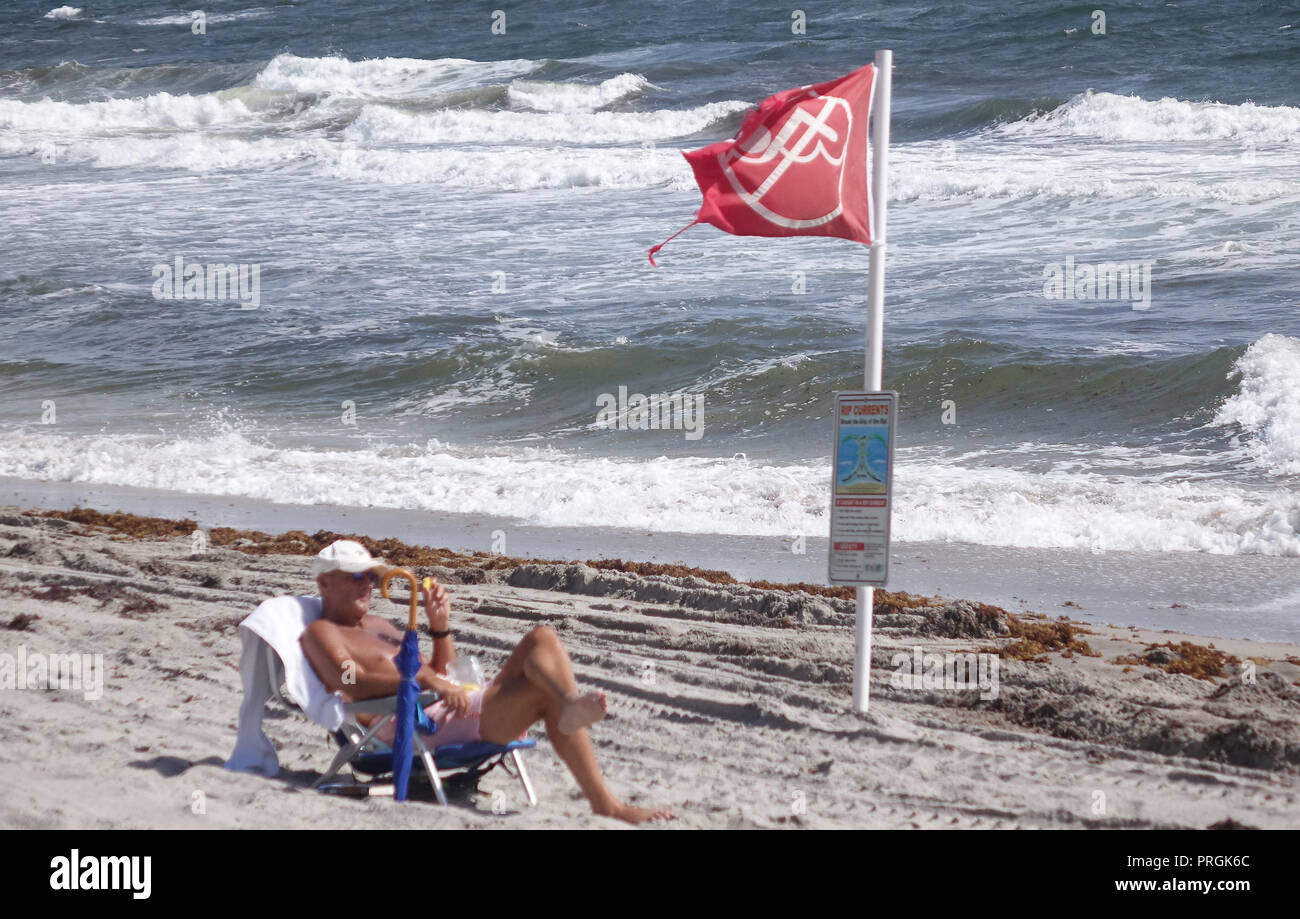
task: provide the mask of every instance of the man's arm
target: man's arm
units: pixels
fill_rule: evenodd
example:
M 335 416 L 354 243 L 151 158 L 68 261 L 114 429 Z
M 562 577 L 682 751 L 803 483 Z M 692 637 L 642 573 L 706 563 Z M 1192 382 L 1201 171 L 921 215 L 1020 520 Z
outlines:
M 451 603 L 450 598 L 442 584 L 433 579 L 431 588 L 422 586 L 422 595 L 424 607 L 431 630 L 436 632 L 449 631 Z M 435 672 L 439 674 L 445 673 L 451 662 L 455 660 L 456 654 L 452 638 L 450 634 L 442 638 L 434 638 L 432 666 Z
M 350 701 L 394 695 L 400 680 L 400 675 L 393 661 L 374 648 L 358 647 L 359 642 L 349 643 L 339 628 L 327 620 L 319 619 L 308 625 L 300 641 L 314 671 L 331 692 L 341 691 Z
M 317 675 L 331 692 L 340 691 L 352 701 L 395 695 L 401 681 L 400 674 L 391 656 L 391 649 L 360 640 L 351 642 L 339 627 L 325 619 L 318 619 L 309 625 L 300 640 L 308 659 Z M 415 677 L 421 689 L 434 690 L 446 695 L 452 692 L 463 695 L 461 688 L 437 676 L 428 664 L 423 664 Z

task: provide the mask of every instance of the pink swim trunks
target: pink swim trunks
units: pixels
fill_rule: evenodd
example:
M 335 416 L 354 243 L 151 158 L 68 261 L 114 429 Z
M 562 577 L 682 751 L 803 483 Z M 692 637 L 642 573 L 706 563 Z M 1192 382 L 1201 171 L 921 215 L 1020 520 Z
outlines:
M 480 725 L 484 688 L 468 692 L 469 710 L 463 715 L 456 715 L 445 701 L 440 700 L 424 708 L 429 719 L 438 726 L 434 735 L 422 735 L 426 745 L 432 748 L 451 745 L 481 742 Z M 386 744 L 391 744 L 395 731 L 395 724 L 391 720 L 376 735 L 376 739 Z M 495 679 L 487 685 L 492 685 Z

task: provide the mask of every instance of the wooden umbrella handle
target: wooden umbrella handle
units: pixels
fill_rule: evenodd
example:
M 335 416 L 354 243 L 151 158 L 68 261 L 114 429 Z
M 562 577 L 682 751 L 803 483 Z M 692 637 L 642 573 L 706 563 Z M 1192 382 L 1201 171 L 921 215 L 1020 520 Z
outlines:
M 384 598 L 389 598 L 388 588 L 390 580 L 396 576 L 402 576 L 409 581 L 411 589 L 410 601 L 409 624 L 408 629 L 412 631 L 416 630 L 419 594 L 419 582 L 417 576 L 410 569 L 400 568 L 391 568 L 385 572 L 381 580 L 381 593 Z

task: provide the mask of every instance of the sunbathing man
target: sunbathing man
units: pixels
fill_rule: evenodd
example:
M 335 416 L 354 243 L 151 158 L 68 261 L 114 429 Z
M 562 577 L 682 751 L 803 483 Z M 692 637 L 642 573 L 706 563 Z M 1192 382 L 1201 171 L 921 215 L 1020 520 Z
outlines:
M 434 587 L 422 589 L 422 600 L 435 641 L 432 662 L 422 656 L 417 681 L 422 690 L 436 690 L 443 698 L 425 711 L 439 725 L 430 746 L 486 741 L 503 745 L 520 736 L 530 726 L 543 719 L 553 746 L 573 774 L 596 814 L 616 817 L 635 824 L 654 819 L 675 819 L 667 809 L 633 807 L 620 801 L 606 785 L 598 769 L 586 728 L 604 716 L 607 702 L 603 692 L 579 694 L 569 659 L 553 629 L 542 625 L 528 632 L 487 687 L 468 692 L 442 675 L 456 656 L 449 623 L 451 602 L 443 586 L 434 581 Z M 341 539 L 322 550 L 313 562 L 324 615 L 309 625 L 300 641 L 313 668 L 330 691 L 340 691 L 351 701 L 395 695 L 401 678 L 393 660 L 403 636 L 387 619 L 369 613 L 372 587 L 388 567 L 358 543 Z

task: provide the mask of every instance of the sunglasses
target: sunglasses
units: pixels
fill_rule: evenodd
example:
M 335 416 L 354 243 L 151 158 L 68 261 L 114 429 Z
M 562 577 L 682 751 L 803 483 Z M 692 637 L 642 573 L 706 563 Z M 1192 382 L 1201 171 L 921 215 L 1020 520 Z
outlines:
M 365 571 L 351 574 L 351 579 L 355 582 L 365 581 L 371 586 L 379 580 L 378 576 L 372 571 Z

